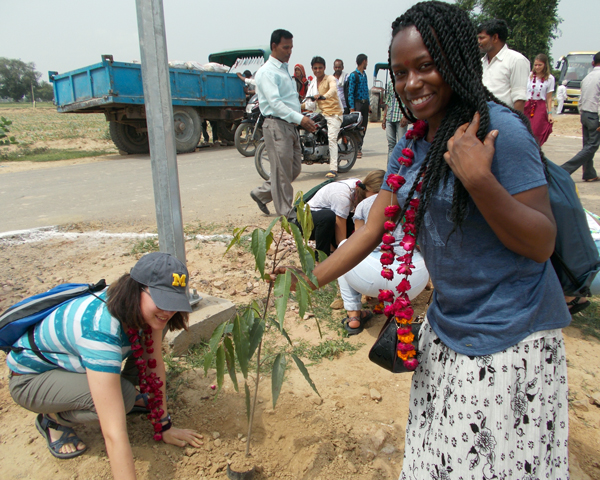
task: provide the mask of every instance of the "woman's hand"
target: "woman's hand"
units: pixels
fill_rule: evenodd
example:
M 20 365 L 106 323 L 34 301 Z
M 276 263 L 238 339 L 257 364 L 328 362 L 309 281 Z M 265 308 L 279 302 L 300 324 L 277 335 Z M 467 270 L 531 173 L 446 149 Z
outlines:
M 480 122 L 480 114 L 476 112 L 470 124 L 464 124 L 459 127 L 455 133 L 447 142 L 448 150 L 444 155 L 444 158 L 452 170 L 456 177 L 458 177 L 467 190 L 472 186 L 477 184 L 481 179 L 491 175 L 491 166 L 495 150 L 494 146 L 495 140 L 498 134 L 498 130 L 491 130 L 482 143 L 476 135 Z
M 165 443 L 183 447 L 189 445 L 197 448 L 203 445 L 203 436 L 197 433 L 196 431 L 188 429 L 181 429 L 172 427 L 163 433 L 162 432 L 163 440 Z
M 548 120 L 550 124 L 553 124 L 554 122 L 553 118 L 551 113 L 548 113 Z

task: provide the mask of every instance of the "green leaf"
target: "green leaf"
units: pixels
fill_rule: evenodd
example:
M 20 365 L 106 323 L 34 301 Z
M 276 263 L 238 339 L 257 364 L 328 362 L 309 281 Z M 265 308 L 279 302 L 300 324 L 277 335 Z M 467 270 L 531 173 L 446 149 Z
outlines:
M 267 229 L 266 232 L 267 235 L 270 234 L 273 228 L 280 219 L 280 218 L 285 219 L 285 217 L 276 217 L 271 223 Z
M 303 283 L 299 282 L 296 285 L 296 299 L 298 303 L 299 311 L 299 315 L 302 319 L 306 313 L 307 307 L 310 301 L 310 295 L 309 290 Z
M 285 274 L 277 276 L 274 289 L 276 310 L 280 325 L 283 326 L 285 314 L 289 297 L 291 285 L 291 273 L 288 268 L 285 273 Z
M 296 245 L 298 251 L 298 255 L 301 263 L 302 270 L 316 286 L 317 284 L 316 278 L 313 273 L 315 265 L 314 253 L 310 254 L 312 249 L 304 244 L 302 235 L 296 225 L 290 223 L 290 226 Z
M 223 346 L 224 345 L 220 345 L 217 350 L 216 355 L 216 359 L 217 381 L 218 389 L 221 390 L 223 384 L 225 368 L 225 352 Z
M 247 226 L 246 226 L 242 228 L 235 228 L 233 232 L 233 237 L 228 246 L 224 254 L 225 256 L 232 246 L 240 243 L 241 238 L 242 234 L 246 231 Z
M 286 358 L 284 353 L 279 353 L 276 357 L 273 365 L 272 374 L 272 394 L 273 408 L 275 408 L 280 392 L 284 378 L 285 371 L 286 365 Z
M 290 233 L 290 230 L 289 223 L 286 217 L 285 216 L 281 216 L 280 219 L 282 228 L 288 233 Z
M 233 340 L 239 364 L 242 371 L 243 376 L 247 379 L 248 375 L 248 351 L 249 343 L 246 335 L 244 335 L 242 331 L 240 317 L 236 316 L 234 320 L 233 336 Z
M 255 257 L 255 261 L 256 267 L 260 273 L 262 278 L 264 276 L 264 272 L 266 256 L 266 235 L 264 230 L 257 228 L 252 233 L 252 244 L 251 244 L 253 256 Z
M 235 354 L 233 344 L 231 338 L 225 337 L 223 341 L 223 344 L 225 348 L 225 356 L 228 372 L 233 384 L 237 393 L 239 391 L 236 372 L 235 367 Z
M 245 396 L 246 410 L 248 422 L 250 421 L 251 411 L 251 394 L 247 383 L 245 382 L 244 386 L 245 388 Z
M 210 351 L 205 355 L 204 360 L 204 365 L 203 363 L 204 368 L 204 370 L 205 376 L 212 363 L 214 356 L 214 354 Z
M 319 392 L 317 390 L 315 385 L 310 377 L 309 373 L 301 359 L 294 354 L 291 354 L 293 359 L 306 380 L 314 391 L 320 396 Z
M 227 322 L 221 324 L 217 326 L 213 332 L 209 341 L 210 352 L 214 353 L 216 351 L 218 343 L 219 343 L 223 335 Z
M 291 339 L 286 331 L 273 317 L 269 317 L 270 321 L 279 329 L 282 334 L 286 339 L 291 346 L 293 346 L 292 340 Z
M 260 317 L 257 317 L 254 325 L 249 335 L 249 347 L 248 354 L 249 358 L 252 358 L 256 350 L 262 339 L 264 332 L 264 328 L 265 324 Z

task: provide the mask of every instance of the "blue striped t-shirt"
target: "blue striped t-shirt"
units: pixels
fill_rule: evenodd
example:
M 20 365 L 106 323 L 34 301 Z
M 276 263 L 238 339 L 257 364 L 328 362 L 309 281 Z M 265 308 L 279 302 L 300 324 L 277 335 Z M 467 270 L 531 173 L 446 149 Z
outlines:
M 86 369 L 119 374 L 121 370 L 121 363 L 131 352 L 130 343 L 118 320 L 110 315 L 105 303 L 96 297 L 90 295 L 75 299 L 57 309 L 34 327 L 34 341 L 43 355 L 59 367 L 71 372 L 85 373 Z M 32 350 L 26 333 L 13 346 L 27 348 L 20 353 L 11 352 L 7 357 L 7 366 L 14 372 L 22 374 L 41 373 L 56 368 L 56 366 L 42 360 Z M 106 289 L 98 296 L 106 300 Z M 60 353 L 45 353 L 49 351 Z

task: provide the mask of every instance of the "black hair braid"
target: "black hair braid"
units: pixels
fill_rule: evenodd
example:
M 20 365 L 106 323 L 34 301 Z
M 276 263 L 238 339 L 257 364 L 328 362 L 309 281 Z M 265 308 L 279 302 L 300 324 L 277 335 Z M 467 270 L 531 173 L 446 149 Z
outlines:
M 416 186 L 422 177 L 422 188 L 420 194 L 420 202 L 415 221 L 415 227 L 418 235 L 426 211 L 441 183 L 446 184 L 450 177 L 451 169 L 443 157 L 447 149 L 447 142 L 453 136 L 460 125 L 470 122 L 477 111 L 481 117 L 477 136 L 482 142 L 485 138 L 490 124 L 490 117 L 487 102 L 492 101 L 508 108 L 519 117 L 529 132 L 533 136 L 529 122 L 523 113 L 509 107 L 494 96 L 482 83 L 483 69 L 476 37 L 476 30 L 466 14 L 456 6 L 438 1 L 429 1 L 416 4 L 395 20 L 392 24 L 392 41 L 397 33 L 410 26 L 414 26 L 419 32 L 423 41 L 444 81 L 449 85 L 453 93 L 445 116 L 433 139 L 432 143 L 404 205 L 401 210 L 401 216 L 405 213 L 416 190 Z M 458 178 L 455 178 L 451 212 L 451 217 L 454 227 L 451 233 L 461 226 L 467 214 L 470 196 Z M 417 120 L 409 109 L 404 106 L 394 88 L 394 92 L 403 115 L 413 123 Z M 388 53 L 388 60 L 392 85 L 396 85 L 391 63 L 391 41 Z M 540 157 L 546 169 L 544 157 L 540 150 Z

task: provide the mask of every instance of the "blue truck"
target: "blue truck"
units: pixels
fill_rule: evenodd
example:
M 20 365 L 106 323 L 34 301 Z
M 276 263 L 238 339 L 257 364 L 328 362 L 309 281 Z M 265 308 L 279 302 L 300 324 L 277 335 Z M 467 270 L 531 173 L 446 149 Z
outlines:
M 55 102 L 59 113 L 103 113 L 108 121 L 111 138 L 119 150 L 130 154 L 149 153 L 149 148 L 144 103 L 141 65 L 137 63 L 116 62 L 111 55 L 103 55 L 100 63 L 61 74 L 53 71 L 49 72 L 49 80 L 53 83 Z M 246 103 L 244 84 L 234 73 L 169 68 L 177 153 L 194 152 L 202 135 L 202 122 L 207 119 L 217 126 L 219 137 L 227 141 L 233 141 L 237 125 L 243 116 Z M 234 65 L 233 51 L 211 54 L 210 61 Z M 261 57 L 267 59 L 270 53 L 262 49 L 234 51 L 245 58 Z

